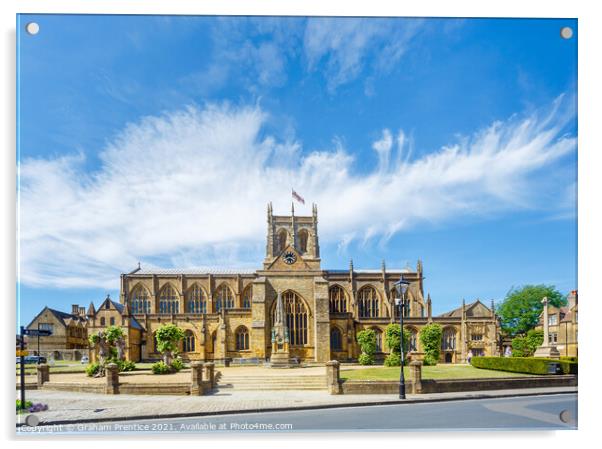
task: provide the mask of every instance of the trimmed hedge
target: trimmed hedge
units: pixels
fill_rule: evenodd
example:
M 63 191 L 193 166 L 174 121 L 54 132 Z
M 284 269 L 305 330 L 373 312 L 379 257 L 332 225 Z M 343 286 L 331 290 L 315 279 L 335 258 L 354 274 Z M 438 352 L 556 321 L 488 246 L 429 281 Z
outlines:
M 545 358 L 521 357 L 472 357 L 470 363 L 476 368 L 513 372 L 529 374 L 542 375 L 550 374 L 548 371 L 549 364 L 553 362 L 560 364 L 560 369 L 563 374 L 577 374 L 577 363 L 569 361 L 549 359 Z

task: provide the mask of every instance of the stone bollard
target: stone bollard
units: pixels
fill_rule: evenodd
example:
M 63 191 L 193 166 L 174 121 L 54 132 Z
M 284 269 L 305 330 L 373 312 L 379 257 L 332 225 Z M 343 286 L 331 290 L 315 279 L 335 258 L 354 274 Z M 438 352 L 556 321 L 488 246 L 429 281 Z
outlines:
M 39 364 L 41 365 L 37 365 L 37 387 L 40 388 L 47 382 L 49 381 L 49 365 L 45 364 Z
M 413 386 L 413 393 L 418 394 L 422 393 L 421 373 L 422 369 L 422 362 L 416 360 L 409 363 L 410 371 L 410 378 L 412 382 Z
M 117 364 L 113 363 L 109 363 L 105 368 L 106 383 L 105 390 L 105 394 L 119 394 L 119 373 Z
M 341 394 L 340 377 L 339 379 L 340 369 L 340 364 L 337 360 L 333 360 L 326 363 L 326 374 L 327 386 L 330 394 L 334 395 L 337 394 Z
M 190 364 L 191 368 L 191 384 L 190 395 L 204 395 L 203 376 L 203 370 L 204 366 L 202 362 L 194 361 Z
M 205 374 L 207 379 L 210 383 L 210 385 L 212 389 L 216 387 L 215 374 L 215 369 L 214 371 L 215 366 L 213 362 L 209 362 L 204 364 L 205 368 Z

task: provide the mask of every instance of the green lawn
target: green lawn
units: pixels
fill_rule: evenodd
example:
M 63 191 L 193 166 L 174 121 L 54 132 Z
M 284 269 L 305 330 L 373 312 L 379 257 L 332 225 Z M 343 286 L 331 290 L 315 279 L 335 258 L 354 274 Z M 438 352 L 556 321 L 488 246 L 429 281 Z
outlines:
M 509 377 L 528 376 L 526 374 L 489 370 L 475 368 L 469 365 L 439 365 L 435 366 L 422 366 L 422 379 L 451 379 L 474 378 Z M 391 367 L 377 366 L 379 367 L 360 369 L 341 369 L 340 377 L 344 379 L 361 380 L 398 380 L 400 373 L 400 367 Z M 404 373 L 406 379 L 409 379 L 409 367 L 405 366 Z

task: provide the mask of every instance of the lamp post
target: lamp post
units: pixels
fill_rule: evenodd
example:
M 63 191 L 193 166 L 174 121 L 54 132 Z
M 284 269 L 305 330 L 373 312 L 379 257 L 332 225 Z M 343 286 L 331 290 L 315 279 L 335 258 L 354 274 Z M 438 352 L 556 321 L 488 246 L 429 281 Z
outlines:
M 402 278 L 404 277 L 400 275 L 400 280 L 394 284 L 398 296 L 395 300 L 399 309 L 400 327 L 400 345 L 401 367 L 400 372 L 399 395 L 399 399 L 406 399 L 405 389 L 404 366 L 405 356 L 404 358 L 403 335 L 403 315 L 405 300 L 405 296 L 410 283 Z

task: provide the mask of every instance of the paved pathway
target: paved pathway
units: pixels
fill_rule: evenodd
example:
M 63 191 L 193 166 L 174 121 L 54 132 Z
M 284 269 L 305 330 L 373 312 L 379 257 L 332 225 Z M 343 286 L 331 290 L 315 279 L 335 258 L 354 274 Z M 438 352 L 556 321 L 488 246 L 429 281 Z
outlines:
M 269 409 L 282 409 L 302 407 L 337 406 L 390 402 L 397 401 L 396 395 L 330 395 L 324 391 L 301 391 L 275 392 L 236 391 L 220 392 L 205 396 L 173 396 L 107 395 L 56 391 L 35 390 L 27 392 L 27 400 L 49 404 L 49 410 L 35 414 L 44 422 L 119 419 L 126 419 L 136 417 L 157 417 L 181 414 L 215 414 L 239 411 L 259 411 Z M 481 392 L 447 393 L 415 395 L 408 395 L 408 399 L 421 401 L 451 399 L 464 399 L 482 397 L 493 397 L 506 395 L 551 393 L 556 392 L 577 391 L 576 387 L 553 387 L 515 390 L 496 390 Z M 25 415 L 20 415 L 20 419 L 24 420 Z

